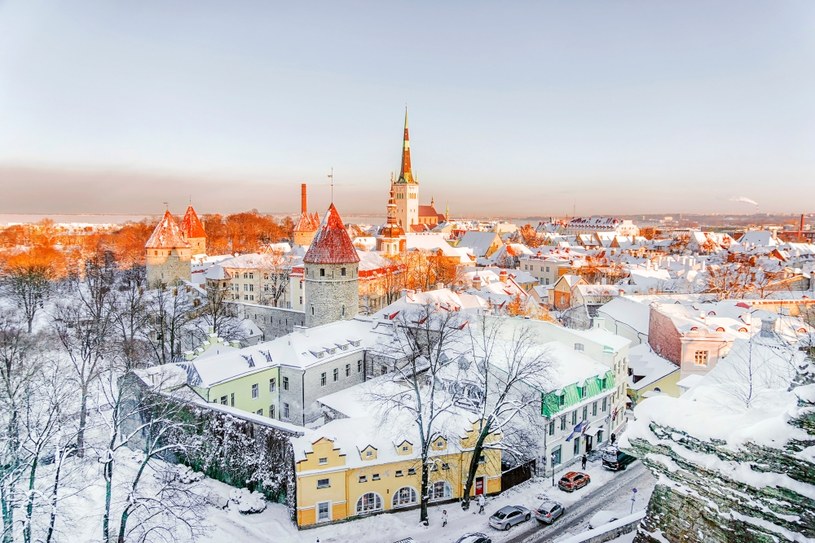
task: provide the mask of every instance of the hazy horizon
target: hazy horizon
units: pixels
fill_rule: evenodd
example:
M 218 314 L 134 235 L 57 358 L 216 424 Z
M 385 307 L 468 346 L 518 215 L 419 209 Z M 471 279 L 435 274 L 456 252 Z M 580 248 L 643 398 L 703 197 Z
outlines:
M 815 199 L 815 71 L 814 3 L 806 2 L 632 3 L 544 3 L 528 7 L 482 3 L 327 4 L 201 3 L 120 4 L 98 1 L 65 4 L 12 0 L 0 5 L 0 213 L 110 213 L 161 214 L 165 201 L 176 214 L 191 201 L 201 213 L 228 213 L 253 209 L 280 214 L 298 211 L 300 182 L 309 183 L 310 209 L 322 212 L 330 200 L 327 173 L 335 167 L 335 202 L 343 215 L 384 214 L 390 172 L 398 173 L 404 104 L 410 105 L 412 159 L 423 204 L 433 197 L 440 212 L 449 204 L 452 216 L 517 217 L 606 214 L 808 212 L 801 204 Z

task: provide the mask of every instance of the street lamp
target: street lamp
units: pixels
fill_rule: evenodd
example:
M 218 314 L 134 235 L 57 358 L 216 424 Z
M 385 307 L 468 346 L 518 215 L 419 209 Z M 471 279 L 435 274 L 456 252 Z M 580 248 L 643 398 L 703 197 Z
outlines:
M 632 488 L 631 505 L 631 509 L 630 513 L 633 514 L 633 511 L 636 497 L 636 493 L 638 492 L 637 488 Z
M 555 453 L 554 450 L 551 454 L 552 477 L 552 485 L 554 488 L 555 484 Z

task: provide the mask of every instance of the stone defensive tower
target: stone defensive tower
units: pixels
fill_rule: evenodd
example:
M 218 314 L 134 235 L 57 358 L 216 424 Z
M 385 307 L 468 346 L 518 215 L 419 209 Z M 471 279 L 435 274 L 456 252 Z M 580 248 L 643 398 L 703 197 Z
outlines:
M 305 281 L 304 299 L 305 323 L 306 327 L 313 327 L 344 319 L 350 319 L 357 315 L 359 303 L 358 280 L 359 257 L 335 207 L 332 202 L 303 260 Z
M 163 218 L 158 224 L 145 245 L 146 255 L 146 271 L 148 287 L 155 288 L 162 284 L 167 285 L 172 285 L 182 281 L 191 281 L 191 245 L 187 242 L 181 229 L 169 211 L 166 211 Z
M 206 254 L 206 248 L 207 236 L 203 226 L 199 218 L 192 205 L 189 205 L 181 222 L 180 227 L 183 235 L 191 247 L 191 255 Z

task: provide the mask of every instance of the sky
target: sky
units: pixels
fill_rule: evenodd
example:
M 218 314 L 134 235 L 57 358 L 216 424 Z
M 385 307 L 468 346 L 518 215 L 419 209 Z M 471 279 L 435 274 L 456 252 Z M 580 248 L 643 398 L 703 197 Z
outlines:
M 308 182 L 312 210 L 323 210 L 331 198 L 327 174 L 335 168 L 335 202 L 342 214 L 384 214 L 391 171 L 398 175 L 405 105 L 409 106 L 412 158 L 423 204 L 433 197 L 440 212 L 448 204 L 453 216 L 527 216 L 699 212 L 812 212 L 815 182 L 815 1 L 682 1 L 401 2 L 81 1 L 0 0 L 0 213 L 162 213 L 165 202 L 179 214 L 190 200 L 201 213 L 257 210 L 278 213 L 299 211 L 299 183 Z

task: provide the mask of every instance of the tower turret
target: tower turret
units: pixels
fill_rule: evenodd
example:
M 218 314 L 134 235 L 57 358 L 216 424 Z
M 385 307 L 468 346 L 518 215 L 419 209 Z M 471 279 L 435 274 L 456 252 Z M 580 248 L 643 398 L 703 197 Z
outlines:
M 181 281 L 189 281 L 191 277 L 191 248 L 178 224 L 170 212 L 166 211 L 162 219 L 158 224 L 145 245 L 147 282 L 150 287 L 156 287 L 162 284 L 167 285 L 175 284 Z
M 203 226 L 199 218 L 192 205 L 189 205 L 187 209 L 180 225 L 181 230 L 186 240 L 191 245 L 191 255 L 206 254 L 206 246 L 207 236 Z
M 340 320 L 353 318 L 358 312 L 359 301 L 358 280 L 359 256 L 333 203 L 329 207 L 310 246 L 303 259 L 305 280 L 304 300 L 305 304 L 305 324 L 308 328 Z

